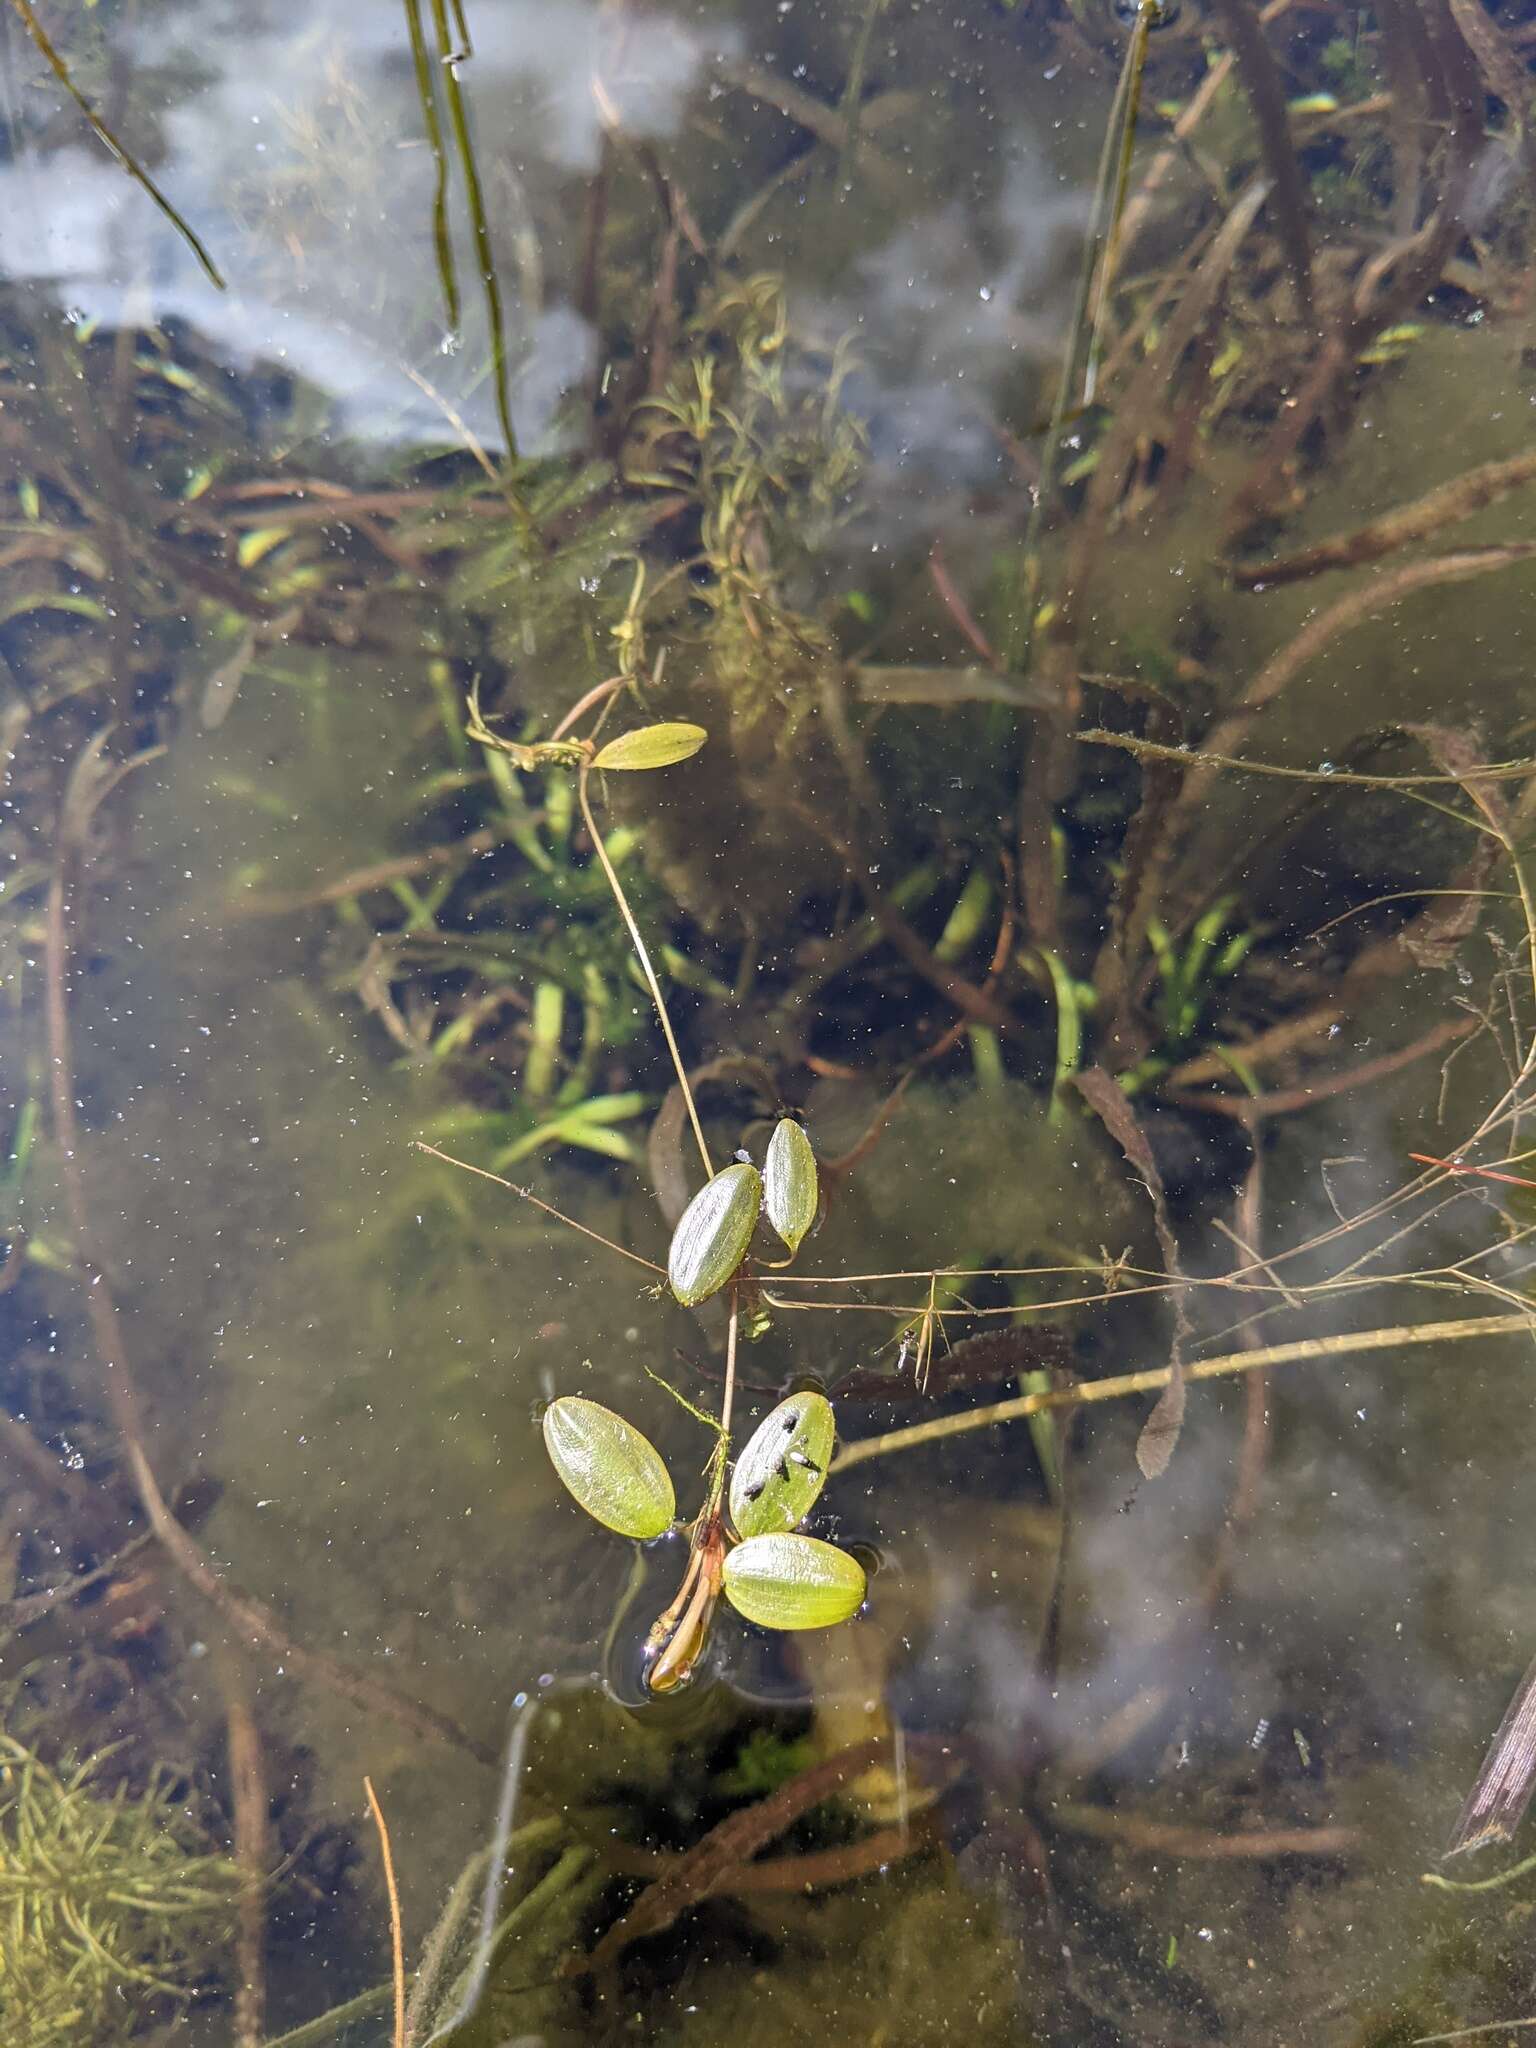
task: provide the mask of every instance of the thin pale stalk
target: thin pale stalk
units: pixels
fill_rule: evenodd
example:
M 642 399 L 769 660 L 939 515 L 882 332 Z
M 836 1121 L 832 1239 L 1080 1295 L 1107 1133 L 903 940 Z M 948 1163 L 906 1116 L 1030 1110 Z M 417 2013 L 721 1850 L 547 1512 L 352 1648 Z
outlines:
M 713 1178 L 714 1170 L 685 1067 L 673 1031 L 661 988 L 647 948 L 592 813 L 589 794 L 590 762 L 583 761 L 578 777 L 578 797 L 582 815 L 595 853 L 601 865 L 644 974 L 671 1057 L 707 1178 Z
M 728 1456 L 729 1438 L 735 1389 L 739 1320 L 739 1288 L 732 1284 L 725 1364 L 725 1378 L 720 1421 L 721 1444 Z
M 569 709 L 549 736 L 551 742 L 558 742 L 587 711 L 611 698 L 630 679 L 622 674 L 607 679 L 591 688 Z
M 664 1269 L 568 1216 L 530 1191 L 493 1172 L 461 1160 L 426 1141 L 415 1140 L 415 1148 L 426 1154 L 506 1189 L 561 1223 L 657 1275 L 664 1277 Z
M 1026 1395 L 844 1445 L 832 1462 L 833 1474 L 876 1458 L 1056 1409 L 1111 1400 L 1165 1388 L 1172 1375 L 1167 1367 L 1082 1384 L 1072 1389 Z M 1387 1328 L 1303 1340 L 1224 1355 L 1186 1365 L 1186 1379 L 1201 1380 L 1236 1375 L 1303 1360 L 1533 1331 L 1536 1321 L 1530 1314 L 1510 1314 Z
M 390 1916 L 394 2017 L 393 2048 L 404 2048 L 405 2030 L 405 1983 L 402 1920 L 390 1838 L 385 1818 L 370 1777 L 365 1775 L 363 1781 L 367 1801 L 378 1833 Z

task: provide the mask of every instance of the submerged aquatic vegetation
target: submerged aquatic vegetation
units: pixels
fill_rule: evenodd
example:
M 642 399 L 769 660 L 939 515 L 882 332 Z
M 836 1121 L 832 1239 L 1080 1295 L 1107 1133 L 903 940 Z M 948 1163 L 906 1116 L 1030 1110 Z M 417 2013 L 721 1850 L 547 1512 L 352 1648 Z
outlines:
M 724 1513 L 743 1288 L 754 1284 L 747 1257 L 764 1198 L 764 1173 L 744 1158 L 716 1173 L 652 959 L 591 812 L 588 785 L 591 774 L 661 770 L 692 758 L 708 735 L 688 723 L 642 725 L 600 745 L 601 725 L 624 678 L 588 691 L 546 740 L 530 744 L 496 739 L 471 703 L 472 730 L 524 772 L 574 767 L 581 813 L 653 1000 L 708 1178 L 674 1227 L 666 1271 L 675 1300 L 690 1309 L 729 1289 L 724 1390 L 704 1502 L 690 1526 L 688 1563 L 680 1590 L 647 1637 L 644 1679 L 654 1694 L 687 1684 L 707 1646 L 713 1613 L 721 1592 L 748 1618 L 783 1630 L 826 1627 L 850 1618 L 865 1598 L 865 1571 L 849 1553 L 792 1531 L 811 1509 L 826 1479 L 833 1432 L 830 1406 L 818 1395 L 785 1404 L 764 1422 L 742 1455 L 748 1477 L 732 1487 L 732 1530 Z M 655 1448 L 622 1418 L 592 1401 L 562 1396 L 545 1411 L 544 1437 L 552 1462 L 573 1497 L 603 1525 L 643 1541 L 669 1526 L 674 1506 L 673 1484 Z M 793 1120 L 781 1118 L 769 1143 L 769 1217 L 794 1254 L 820 1205 L 814 1154 Z M 589 736 L 568 737 L 583 715 L 596 710 L 599 725 Z
M 13 1737 L 0 1734 L 0 2039 L 19 2048 L 101 2048 L 129 2038 L 156 2009 L 179 2007 L 206 1990 L 230 1928 L 239 1874 L 230 1859 L 211 1851 L 162 1773 L 136 1792 L 123 1783 L 109 1793 L 99 1783 L 106 1757 L 54 1767 Z
M 1452 69 L 1420 78 L 1424 119 L 1403 84 L 1420 57 L 1363 10 L 1351 66 L 1329 66 L 1336 90 L 1365 100 L 1336 123 L 1320 103 L 1280 108 L 1271 66 L 1234 29 L 1235 65 L 1185 25 L 1153 43 L 1147 6 L 1121 80 L 1087 305 L 1068 350 L 1057 421 L 1078 443 L 1044 461 L 1027 566 L 1032 611 L 998 626 L 973 559 L 925 577 L 917 549 L 888 549 L 879 435 L 867 437 L 848 391 L 848 350 L 807 339 L 794 249 L 736 274 L 707 213 L 696 246 L 685 192 L 688 122 L 659 140 L 607 127 L 590 196 L 596 269 L 604 207 L 632 234 L 633 190 L 662 193 L 664 252 L 645 347 L 618 346 L 599 317 L 602 390 L 563 424 L 571 452 L 507 462 L 487 478 L 471 454 L 430 457 L 386 488 L 308 478 L 296 456 L 269 465 L 238 428 L 189 466 L 222 387 L 164 337 L 66 337 L 63 392 L 79 358 L 88 436 L 115 377 L 158 420 L 153 474 L 167 484 L 143 515 L 104 521 L 111 469 L 87 476 L 68 446 L 17 467 L 7 655 L 32 698 L 7 702 L 7 740 L 28 742 L 33 776 L 101 718 L 126 714 L 135 738 L 290 718 L 312 761 L 263 741 L 241 797 L 289 836 L 299 887 L 240 902 L 274 877 L 230 877 L 240 913 L 286 919 L 317 907 L 334 919 L 323 962 L 307 960 L 288 985 L 310 975 L 352 988 L 408 1066 L 461 1097 L 445 1111 L 439 1095 L 411 1128 L 471 1140 L 496 1169 L 559 1146 L 588 1154 L 587 1193 L 640 1165 L 658 1055 L 634 970 L 656 1002 L 707 1174 L 702 1211 L 673 1224 L 673 1299 L 729 1319 L 727 1379 L 749 1325 L 802 1326 L 826 1287 L 849 1353 L 872 1326 L 898 1348 L 878 1399 L 956 1395 L 982 1378 L 976 1345 L 1006 1396 L 843 1446 L 842 1468 L 1023 1419 L 1060 1426 L 1037 1441 L 1063 1501 L 1076 1409 L 1102 1418 L 1113 1399 L 1246 1374 L 1257 1396 L 1224 1542 L 1229 1550 L 1264 1496 L 1263 1373 L 1289 1359 L 1421 1354 L 1527 1325 L 1522 1281 L 1470 1258 L 1438 1273 L 1391 1268 L 1350 1231 L 1395 1230 L 1434 1214 L 1434 1183 L 1275 1244 L 1260 1211 L 1260 1164 L 1280 1120 L 1472 1037 L 1509 1058 L 1508 1092 L 1473 1141 L 1493 1158 L 1525 1112 L 1531 1017 L 1507 959 L 1487 1018 L 1453 1008 L 1423 1040 L 1364 1056 L 1362 1002 L 1405 963 L 1451 960 L 1506 855 L 1521 889 L 1529 768 L 1431 741 L 1438 787 L 1371 766 L 1307 706 L 1336 673 L 1318 664 L 1374 610 L 1444 583 L 1519 567 L 1529 543 L 1499 535 L 1367 588 L 1358 584 L 1244 667 L 1249 641 L 1309 575 L 1368 568 L 1396 548 L 1434 543 L 1452 519 L 1489 509 L 1521 485 L 1481 473 L 1385 522 L 1328 510 L 1334 544 L 1242 524 L 1254 506 L 1304 524 L 1358 396 L 1420 370 L 1444 315 L 1417 302 L 1465 303 L 1472 286 L 1499 305 L 1499 248 L 1432 195 L 1487 128 Z M 659 1691 L 695 1669 L 717 1597 L 768 1626 L 831 1626 L 863 1593 L 862 1567 L 801 1532 L 836 1457 L 829 1406 L 806 1395 L 773 1412 L 732 1462 L 727 1393 L 682 1584 L 652 1643 Z M 1009 1180 L 1096 1134 L 1074 1122 L 1072 1075 L 1100 1067 L 1161 1141 L 1198 1148 L 1221 1118 L 1233 1145 L 1187 1176 L 1202 1206 L 1247 1175 L 1230 1270 L 1181 1273 L 1161 1175 L 1126 1145 L 1124 1179 L 1157 1194 L 1164 1264 L 1139 1263 L 1104 1220 L 1095 1182 L 1069 1178 L 1039 1239 L 996 1219 Z M 1310 897 L 1288 918 L 1256 833 L 1222 824 L 1217 799 L 1248 773 L 1285 769 L 1296 811 L 1275 829 L 1286 882 L 1324 845 L 1362 780 L 1419 805 L 1478 855 L 1437 864 L 1439 846 L 1405 877 L 1401 903 L 1350 916 L 1308 951 Z M 658 1454 L 615 1411 L 559 1395 L 545 1414 L 558 1471 L 597 1519 L 640 1543 L 672 1524 L 677 1492 Z M 921 1191 L 917 1271 L 844 1275 L 798 1269 L 824 1193 L 852 1235 L 907 1174 Z M 1248 1347 L 1280 1315 L 1363 1300 L 1363 1288 L 1503 1289 L 1496 1315 L 1383 1325 Z M 865 79 L 903 72 L 903 40 L 929 23 L 864 12 L 827 146 L 851 186 L 879 161 Z M 1133 89 L 1143 59 L 1175 131 L 1151 167 L 1197 164 L 1177 252 L 1139 242 Z M 714 1173 L 686 1076 L 716 1057 L 757 1062 L 750 1160 Z M 592 675 L 617 671 L 665 717 L 617 739 L 537 738 Z M 451 1383 L 461 1466 L 495 1467 L 492 1374 L 457 1325 Z M 47 849 L 26 848 L 5 904 L 24 1005 L 44 950 L 52 878 Z M 1065 1365 L 1067 1326 L 1105 1320 L 1114 1357 L 1088 1347 L 1083 1385 L 1008 1382 L 1040 1370 L 1024 1339 L 1044 1321 Z M 1075 105 L 1109 9 L 1043 10 L 1006 26 L 1033 38 L 1060 29 Z M 782 1114 L 779 1084 L 796 1104 L 840 1083 L 870 1093 L 843 1149 Z M 1027 1449 L 975 1460 L 977 1525 L 1034 1483 Z M 938 1920 L 933 1897 L 879 1893 L 893 2012 L 908 1906 L 915 1947 Z M 405 1273 L 465 1249 L 395 1186 Z M 543 1372 L 534 1286 L 495 1322 L 529 1338 L 505 1399 L 516 1410 Z M 399 730 L 351 752 L 333 745 L 355 683 L 370 716 L 399 688 Z M 686 760 L 706 722 L 709 769 L 653 805 L 636 772 Z M 792 1943 L 844 1925 L 867 1955 L 870 1905 L 763 1929 Z M 591 1931 L 574 1907 L 509 1976 L 550 1968 Z M 1027 493 L 1011 479 L 996 587 L 1015 593 Z M 362 775 L 408 792 L 378 823 L 349 802 L 344 849 L 333 824 Z M 550 1864 L 561 1898 L 596 1910 L 589 1849 Z M 963 1631 L 977 1529 L 957 1546 L 945 1617 Z M 1002 1113 L 1055 1079 L 1056 1124 L 1020 1129 Z M 113 628 L 125 569 L 163 638 Z M 418 65 L 444 178 L 440 109 L 463 114 L 454 92 Z M 1317 22 L 1291 17 L 1282 59 L 1303 84 Z M 921 1125 L 927 1157 L 890 1167 L 886 1123 Z M 1323 247 L 1307 214 L 1335 175 L 1348 190 Z M 461 729 L 461 692 L 479 672 L 495 727 Z M 1228 549 L 1247 548 L 1229 591 L 1202 492 L 1218 500 Z M 892 565 L 852 557 L 844 528 L 862 517 Z M 70 1276 L 57 1232 L 30 1239 L 30 1264 Z M 1471 17 L 1426 4 L 1395 10 L 1443 34 Z M 89 1005 L 98 956 L 86 932 L 71 998 Z M 798 1994 L 770 1971 L 754 1995 L 800 2017 Z M 213 673 L 190 676 L 185 639 L 218 639 Z M 1094 1440 L 1095 1465 L 1124 1496 L 1112 1431 Z M 1301 732 L 1269 741 L 1257 721 L 1292 702 Z M 858 1877 L 857 1859 L 816 1843 L 829 1883 Z M 42 407 L 17 375 L 7 416 L 32 427 Z M 610 774 L 613 811 L 600 832 L 585 792 Z M 34 1117 L 15 1125 L 16 1176 L 36 1153 Z M 333 821 L 323 849 L 291 821 L 320 808 Z M 417 593 L 447 593 L 451 617 L 423 626 Z M 1010 1700 L 1061 1650 L 1020 1658 Z M 1194 1305 L 1162 1357 L 1169 1297 Z M 988 1710 L 957 1685 L 952 1709 L 974 1726 Z M 348 635 L 379 659 L 378 671 L 347 669 Z M 1005 672 L 1022 625 L 1037 668 Z M 411 1372 L 440 1370 L 412 1324 Z M 1390 113 L 1368 103 L 1389 54 Z M 1146 1711 L 1158 1735 L 1178 1736 L 1174 1708 Z M 920 1477 L 897 1513 L 928 1519 Z M 1276 178 L 1276 152 L 1295 142 L 1297 176 Z M 374 1407 L 360 1396 L 342 1414 L 369 1431 Z M 904 155 L 928 130 L 905 108 Z M 490 369 L 506 414 L 504 342 Z M 110 1270 L 83 1234 L 77 1257 Z

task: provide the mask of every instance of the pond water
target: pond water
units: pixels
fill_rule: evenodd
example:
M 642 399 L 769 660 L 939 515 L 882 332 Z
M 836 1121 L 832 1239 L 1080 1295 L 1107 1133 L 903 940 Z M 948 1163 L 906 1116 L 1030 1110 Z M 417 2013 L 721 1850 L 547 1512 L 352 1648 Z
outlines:
M 1536 1056 L 1529 624 L 1536 598 L 1530 240 L 1536 11 L 1524 0 L 1110 6 L 1106 0 L 696 2 L 103 0 L 84 10 L 17 5 L 4 19 L 0 237 L 0 853 L 0 1227 L 0 2044 L 668 2042 L 1390 2043 L 1508 2037 L 1536 2011 L 1535 1879 L 1478 1890 L 1528 1852 L 1517 1783 L 1494 1840 L 1445 1860 L 1460 1810 L 1536 1644 L 1523 1122 Z M 701 1512 L 726 1382 L 737 1443 L 790 1390 L 832 1395 L 841 1449 L 806 1526 L 866 1565 L 866 1601 L 844 1626 L 768 1632 L 722 1606 L 693 1682 L 654 1696 L 641 1649 L 685 1570 L 685 1532 L 640 1545 L 598 1527 L 560 1487 L 539 1424 L 562 1393 L 620 1410 L 665 1456 L 684 1523 Z M 701 1166 L 630 919 L 655 970 L 715 1168 L 799 1118 L 819 1160 L 819 1221 L 791 1261 L 762 1228 L 734 1284 L 692 1309 L 657 1283 Z M 587 742 L 661 720 L 703 728 L 702 750 L 650 773 L 593 770 Z

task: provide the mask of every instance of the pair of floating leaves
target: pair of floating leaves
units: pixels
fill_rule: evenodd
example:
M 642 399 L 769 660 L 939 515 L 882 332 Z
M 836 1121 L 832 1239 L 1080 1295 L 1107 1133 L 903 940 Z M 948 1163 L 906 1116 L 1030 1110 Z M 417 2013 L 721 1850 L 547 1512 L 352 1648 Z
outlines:
M 730 1516 L 741 1541 L 728 1553 L 723 1566 L 723 1592 L 744 1617 L 764 1627 L 789 1630 L 831 1627 L 849 1618 L 864 1601 L 867 1579 L 855 1557 L 831 1544 L 794 1532 L 820 1496 L 832 1458 L 836 1427 L 830 1403 L 820 1394 L 803 1392 L 778 1405 L 759 1425 L 736 1463 L 730 1490 Z M 637 1541 L 651 1540 L 670 1527 L 676 1512 L 673 1485 L 659 1453 L 640 1432 L 613 1411 L 584 1398 L 565 1396 L 552 1403 L 543 1418 L 545 1442 L 556 1471 L 579 1505 L 605 1526 Z
M 793 1255 L 815 1219 L 819 1197 L 816 1159 L 802 1128 L 792 1119 L 783 1117 L 773 1131 L 762 1174 L 748 1162 L 737 1162 L 713 1177 L 690 1202 L 674 1232 L 668 1259 L 668 1281 L 675 1296 L 684 1306 L 693 1307 L 723 1288 L 740 1268 L 761 1210 Z

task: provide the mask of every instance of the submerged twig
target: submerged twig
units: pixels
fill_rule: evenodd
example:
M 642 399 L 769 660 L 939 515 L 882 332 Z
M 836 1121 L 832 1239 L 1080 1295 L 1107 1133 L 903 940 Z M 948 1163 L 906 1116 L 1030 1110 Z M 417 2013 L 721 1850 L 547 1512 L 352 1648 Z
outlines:
M 1469 1036 L 1481 1026 L 1479 1017 L 1468 1016 L 1446 1019 L 1410 1044 L 1336 1074 L 1317 1078 L 1292 1088 L 1274 1090 L 1258 1095 L 1195 1091 L 1174 1086 L 1164 1086 L 1163 1098 L 1188 1108 L 1236 1117 L 1244 1122 L 1299 1112 L 1338 1095 L 1375 1082 Z M 1247 1067 L 1253 1064 L 1249 1046 L 1232 1048 Z M 1319 1035 L 1327 1024 L 1318 1023 L 1315 1035 Z
M 1536 1313 L 1512 1313 L 1317 1337 L 1227 1354 L 1187 1364 L 1184 1375 L 1189 1382 L 1238 1375 L 1289 1363 L 1429 1344 L 1536 1331 Z M 1173 1375 L 1167 1367 L 1077 1384 L 1073 1389 L 1034 1393 L 861 1440 L 843 1443 L 831 1465 L 832 1475 L 876 1458 L 1061 1408 L 1118 1399 L 1167 1388 Z
M 265 2037 L 265 1894 L 268 1877 L 269 1813 L 260 1737 L 243 1674 L 232 1654 L 220 1657 L 218 1675 L 224 1698 L 233 1813 L 235 1858 L 242 1877 L 236 1932 L 237 1979 L 233 2020 L 236 2048 L 259 2048 Z
M 1051 1818 L 1070 1829 L 1132 1850 L 1191 1859 L 1216 1860 L 1264 1860 L 1292 1856 L 1341 1856 L 1360 1846 L 1361 1830 L 1352 1826 L 1311 1826 L 1241 1829 L 1230 1832 L 1152 1820 L 1075 1802 L 1052 1802 Z
M 648 1887 L 623 1917 L 608 1929 L 583 1964 L 583 1971 L 599 1973 L 612 1966 L 633 1941 L 666 1931 L 685 1911 L 715 1894 L 727 1877 L 793 1824 L 800 1816 L 856 1779 L 892 1747 L 895 1736 L 882 1735 L 848 1748 L 806 1770 L 757 1803 L 734 1812 L 704 1835 L 667 1873 Z M 904 1738 L 909 1750 L 914 1738 Z
M 937 1832 L 931 1815 L 920 1815 L 912 1822 L 886 1828 L 845 1845 L 806 1852 L 794 1852 L 741 1864 L 714 1883 L 710 1896 L 757 1897 L 785 1894 L 801 1895 L 876 1872 L 930 1847 Z M 689 1852 L 649 1850 L 615 1842 L 603 1843 L 604 1859 L 624 1875 L 658 1878 L 675 1873 Z
M 1444 583 L 1464 581 L 1536 560 L 1536 541 L 1518 541 L 1438 555 L 1401 565 L 1348 592 L 1312 618 L 1258 670 L 1235 705 L 1222 716 L 1207 735 L 1204 750 L 1209 759 L 1195 761 L 1172 808 L 1168 828 L 1175 835 L 1203 805 L 1215 775 L 1227 762 L 1257 716 L 1341 633 L 1397 605 L 1415 592 Z
M 1536 451 L 1526 451 L 1518 455 L 1480 465 L 1352 531 L 1334 535 L 1297 554 L 1258 563 L 1234 565 L 1230 573 L 1239 588 L 1267 590 L 1331 570 L 1371 562 L 1466 519 L 1536 479 Z
M 1215 0 L 1216 10 L 1236 56 L 1239 75 L 1253 111 L 1267 172 L 1273 184 L 1281 238 L 1302 318 L 1310 323 L 1313 318 L 1312 252 L 1307 216 L 1307 190 L 1291 133 L 1284 86 L 1279 69 L 1248 0 Z

